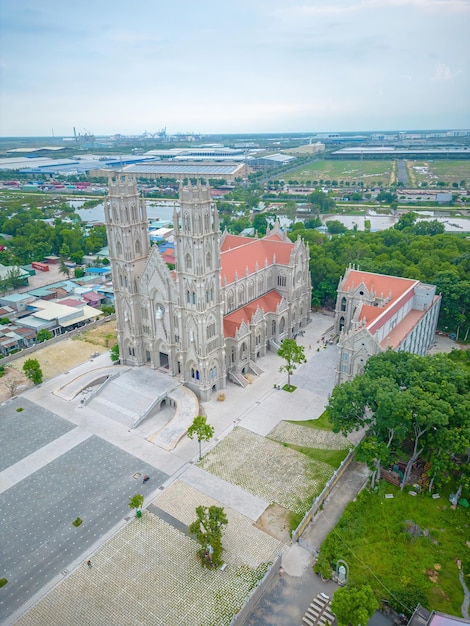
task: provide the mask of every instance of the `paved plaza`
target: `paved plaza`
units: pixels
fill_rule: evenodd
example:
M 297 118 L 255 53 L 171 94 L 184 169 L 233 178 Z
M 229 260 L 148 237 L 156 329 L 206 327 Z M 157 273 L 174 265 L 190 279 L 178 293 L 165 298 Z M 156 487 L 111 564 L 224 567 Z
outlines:
M 18 624 L 100 623 L 121 624 L 122 620 L 91 621 L 91 614 L 101 615 L 111 587 L 122 588 L 121 603 L 116 600 L 116 616 L 123 604 L 135 606 L 135 618 L 124 619 L 124 623 L 172 624 L 160 617 L 155 605 L 178 606 L 185 618 L 177 623 L 194 623 L 182 609 L 192 606 L 194 594 L 185 595 L 183 589 L 188 588 L 187 567 L 192 577 L 202 570 L 187 566 L 188 553 L 194 554 L 194 543 L 180 528 L 189 522 L 188 502 L 194 513 L 194 493 L 199 504 L 208 498 L 228 508 L 240 544 L 248 530 L 273 500 L 270 493 L 256 493 L 193 464 L 197 460 L 198 444 L 184 437 L 171 452 L 148 440 L 144 429 L 131 429 L 123 413 L 116 419 L 105 409 L 114 398 L 83 405 L 79 396 L 66 398 L 55 393 L 92 369 L 110 368 L 109 356 L 105 354 L 27 392 L 18 398 L 1 406 L 0 431 L 3 441 L 12 441 L 0 471 L 0 499 L 3 521 L 8 534 L 8 566 L 3 574 L 10 580 L 0 591 L 2 619 L 10 624 L 35 603 L 34 612 L 26 613 Z M 322 347 L 321 339 L 332 325 L 332 317 L 316 315 L 298 342 L 304 346 L 308 360 L 291 378 L 298 388 L 294 394 L 278 391 L 276 386 L 286 383 L 286 376 L 278 371 L 283 362 L 275 353 L 270 353 L 258 363 L 265 372 L 244 390 L 229 382 L 223 403 L 215 398 L 201 406 L 215 430 L 214 440 L 203 446 L 203 452 L 215 454 L 217 443 L 243 430 L 252 439 L 261 441 L 284 419 L 306 420 L 319 417 L 333 388 L 337 346 Z M 230 573 L 232 566 L 248 568 L 236 577 L 251 582 L 242 594 L 246 594 L 278 549 L 278 542 L 261 531 L 256 532 L 274 542 L 263 556 L 250 563 L 232 563 L 223 574 Z M 69 594 L 91 580 L 95 581 L 80 598 L 75 618 L 54 622 L 55 607 L 68 605 Z M 139 492 L 146 496 L 146 504 L 154 503 L 139 527 L 139 520 L 129 521 L 128 497 Z M 100 564 L 108 546 L 120 555 L 121 568 L 112 566 L 109 557 L 105 576 Z M 131 402 L 139 393 L 139 382 L 133 371 L 134 382 L 118 403 Z M 135 535 L 130 541 L 127 534 L 148 526 L 148 543 L 136 544 Z M 163 595 L 157 591 L 161 575 L 172 581 L 174 592 Z M 165 511 L 165 505 L 173 489 L 177 506 Z M 160 375 L 145 368 L 144 387 L 148 391 L 150 377 Z M 152 569 L 148 585 L 136 574 Z M 133 476 L 147 473 L 152 479 L 145 485 Z M 82 563 L 92 555 L 93 567 L 89 572 Z M 129 578 L 142 581 L 142 589 L 130 586 Z M 70 524 L 78 515 L 84 521 L 77 529 Z M 39 596 L 51 587 L 53 591 L 37 603 Z M 145 614 L 156 618 L 142 621 L 139 616 Z M 164 511 L 166 518 L 158 518 L 158 509 Z M 29 614 L 46 617 L 28 620 Z

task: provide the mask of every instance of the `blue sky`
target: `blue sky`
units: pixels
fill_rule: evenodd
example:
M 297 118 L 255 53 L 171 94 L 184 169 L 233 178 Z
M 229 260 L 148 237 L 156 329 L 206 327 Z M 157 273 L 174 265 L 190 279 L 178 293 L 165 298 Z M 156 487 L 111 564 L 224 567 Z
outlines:
M 169 132 L 239 133 L 449 128 L 470 128 L 470 0 L 194 0 L 76 0 L 3 0 L 0 26 L 0 136 L 26 136 L 71 135 L 74 130 L 99 134 L 155 132 L 165 126 Z

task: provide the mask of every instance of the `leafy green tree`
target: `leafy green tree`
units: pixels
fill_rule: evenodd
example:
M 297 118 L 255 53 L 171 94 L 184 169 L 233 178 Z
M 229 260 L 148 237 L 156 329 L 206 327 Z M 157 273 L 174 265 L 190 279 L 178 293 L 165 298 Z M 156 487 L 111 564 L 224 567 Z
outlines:
M 214 433 L 214 427 L 207 423 L 207 418 L 204 416 L 196 416 L 193 421 L 191 425 L 188 429 L 187 434 L 188 438 L 192 439 L 195 437 L 197 438 L 199 445 L 199 459 L 203 458 L 202 457 L 201 447 L 202 441 L 208 442 L 213 437 Z
M 119 344 L 116 344 L 111 348 L 110 353 L 110 357 L 113 362 L 115 362 L 119 361 L 120 357 L 119 350 Z
M 338 220 L 326 220 L 326 225 L 330 234 L 341 234 L 347 231 L 348 230 L 346 226 L 341 222 Z
M 287 362 L 280 367 L 279 371 L 288 373 L 288 384 L 290 387 L 290 378 L 299 365 L 306 362 L 306 359 L 303 346 L 298 345 L 294 339 L 284 339 L 277 353 L 282 358 Z
M 59 263 L 59 272 L 69 278 L 70 270 L 70 269 L 66 264 L 66 259 L 62 257 L 61 256 Z
M 416 212 L 411 211 L 401 215 L 398 220 L 394 227 L 395 230 L 404 230 L 413 227 L 415 224 L 418 216 Z
M 24 373 L 33 383 L 37 385 L 43 382 L 43 374 L 39 363 L 37 359 L 27 359 L 24 363 L 22 368 Z
M 39 343 L 52 339 L 53 335 L 50 331 L 46 329 L 42 329 L 37 333 L 36 337 L 36 341 Z
M 291 221 L 295 219 L 297 212 L 297 203 L 293 200 L 289 200 L 284 206 L 284 212 L 287 218 L 291 220 Z
M 85 273 L 84 269 L 80 267 L 76 267 L 74 270 L 74 277 L 77 278 L 82 278 L 85 274 Z
M 128 506 L 132 509 L 136 510 L 136 515 L 139 516 L 139 511 L 141 515 L 141 511 L 144 501 L 144 496 L 140 494 L 136 494 L 134 496 L 130 497 L 129 496 L 129 501 Z
M 331 605 L 331 610 L 336 616 L 339 626 L 366 626 L 369 620 L 377 609 L 379 605 L 372 589 L 368 584 L 361 587 L 353 587 L 347 586 L 337 589 L 334 595 Z
M 204 567 L 211 568 L 219 567 L 222 563 L 222 555 L 223 551 L 222 540 L 222 532 L 224 527 L 228 524 L 228 520 L 226 516 L 223 508 L 215 506 L 208 507 L 202 506 L 197 506 L 196 511 L 197 518 L 189 527 L 190 533 L 195 535 L 196 539 L 201 547 L 198 552 L 201 563 Z
M 389 351 L 370 357 L 363 373 L 350 382 L 337 386 L 332 392 L 328 406 L 329 419 L 335 430 L 345 434 L 363 427 L 367 429 L 368 436 L 360 447 L 359 455 L 375 467 L 378 479 L 381 462 L 387 462 L 403 448 L 408 448 L 408 459 L 401 487 L 405 485 L 413 465 L 420 457 L 431 463 L 431 474 L 436 475 L 449 472 L 456 454 L 465 453 L 470 444 L 470 368 L 461 367 L 447 356 L 440 354 L 425 357 L 403 352 Z M 462 483 L 467 480 L 462 473 Z

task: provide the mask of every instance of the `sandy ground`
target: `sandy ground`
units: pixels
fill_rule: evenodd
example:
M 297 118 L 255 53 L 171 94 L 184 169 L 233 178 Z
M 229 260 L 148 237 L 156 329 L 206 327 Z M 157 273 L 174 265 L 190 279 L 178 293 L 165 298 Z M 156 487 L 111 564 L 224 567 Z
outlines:
M 72 338 L 68 338 L 40 349 L 32 354 L 18 358 L 5 367 L 5 374 L 0 380 L 0 403 L 8 399 L 13 395 L 20 392 L 33 384 L 24 376 L 22 370 L 23 364 L 27 358 L 36 358 L 39 362 L 45 380 L 49 380 L 90 359 L 96 353 L 101 354 L 108 351 L 116 342 L 116 323 L 112 321 Z M 14 380 L 18 382 L 17 388 L 11 393 L 10 386 Z

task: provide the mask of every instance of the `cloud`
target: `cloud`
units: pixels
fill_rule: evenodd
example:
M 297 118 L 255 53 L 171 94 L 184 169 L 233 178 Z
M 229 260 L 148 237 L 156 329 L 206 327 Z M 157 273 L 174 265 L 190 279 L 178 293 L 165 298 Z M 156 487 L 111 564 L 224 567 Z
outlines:
M 454 73 L 453 74 L 451 70 L 446 64 L 442 63 L 437 63 L 435 73 L 431 80 L 435 81 L 450 81 L 463 72 L 460 70 Z

